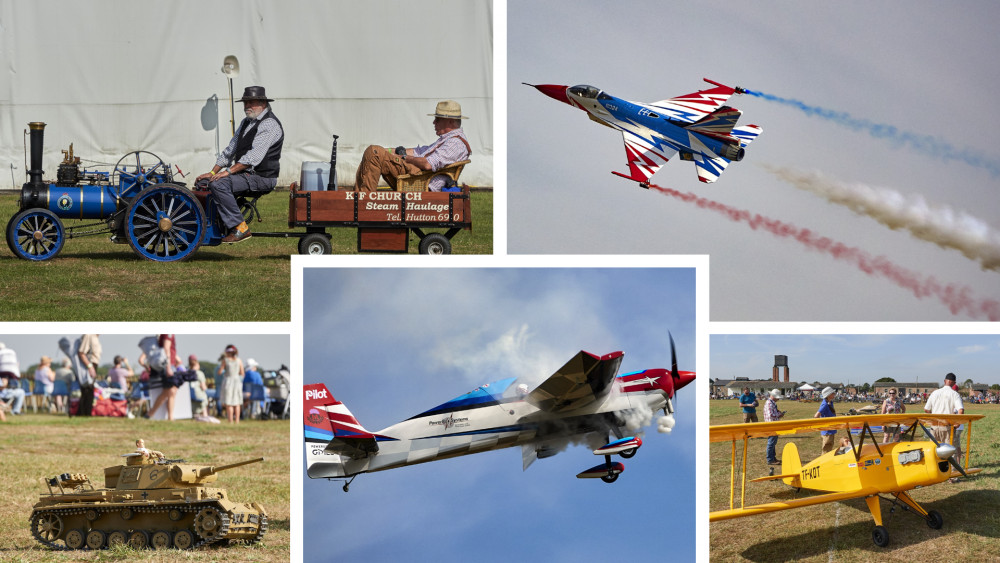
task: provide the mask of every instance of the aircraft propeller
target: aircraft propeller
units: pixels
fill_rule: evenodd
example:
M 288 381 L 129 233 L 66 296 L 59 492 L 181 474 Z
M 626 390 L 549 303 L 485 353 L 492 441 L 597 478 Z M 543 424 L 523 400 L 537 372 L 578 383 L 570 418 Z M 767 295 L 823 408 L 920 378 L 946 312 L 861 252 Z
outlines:
M 669 433 L 675 424 L 673 417 L 672 398 L 668 396 L 666 405 L 663 406 L 664 416 L 658 420 L 658 432 L 663 433 Z M 668 331 L 671 353 L 671 370 L 670 375 L 675 398 L 679 390 L 679 385 L 681 382 L 678 369 L 675 346 L 671 333 Z
M 968 475 L 954 458 L 954 455 L 957 450 L 952 446 L 948 444 L 943 444 L 939 443 L 922 423 L 919 425 L 929 439 L 936 445 L 939 456 L 946 457 L 951 465 L 968 479 Z M 950 454 L 948 451 L 950 448 Z M 947 454 L 943 456 L 942 454 Z

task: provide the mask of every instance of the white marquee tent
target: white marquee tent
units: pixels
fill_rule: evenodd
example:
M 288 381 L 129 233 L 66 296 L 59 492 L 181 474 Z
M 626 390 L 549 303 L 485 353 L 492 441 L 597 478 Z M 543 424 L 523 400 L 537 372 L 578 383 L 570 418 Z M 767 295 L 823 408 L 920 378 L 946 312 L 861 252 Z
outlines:
M 279 185 L 297 180 L 302 161 L 329 161 L 333 133 L 338 135 L 338 183 L 352 185 L 362 150 L 369 144 L 416 146 L 435 139 L 431 114 L 438 100 L 455 99 L 471 119 L 462 121 L 474 153 L 461 179 L 470 185 L 493 186 L 493 13 L 491 0 L 365 0 L 243 0 L 147 2 L 124 0 L 93 0 L 76 2 L 0 0 L 0 166 L 11 168 L 15 188 L 25 181 L 24 132 L 31 121 L 47 122 L 43 166 L 46 180 L 53 179 L 63 151 L 71 144 L 86 167 L 113 163 L 133 150 L 149 150 L 186 173 L 189 186 L 196 175 L 209 169 L 231 136 L 228 82 L 221 69 L 225 56 L 236 55 L 241 69 L 233 84 L 236 100 L 246 86 L 263 84 L 286 131 Z M 236 120 L 241 119 L 242 104 L 236 102 Z

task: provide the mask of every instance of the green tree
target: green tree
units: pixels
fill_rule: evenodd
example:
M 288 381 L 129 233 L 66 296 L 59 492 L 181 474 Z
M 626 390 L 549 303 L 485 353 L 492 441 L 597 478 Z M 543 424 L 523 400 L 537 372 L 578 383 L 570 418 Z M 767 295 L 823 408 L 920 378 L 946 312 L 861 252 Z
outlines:
M 897 382 L 892 378 L 890 377 L 882 377 L 884 378 L 876 379 L 876 383 L 880 382 L 895 383 Z

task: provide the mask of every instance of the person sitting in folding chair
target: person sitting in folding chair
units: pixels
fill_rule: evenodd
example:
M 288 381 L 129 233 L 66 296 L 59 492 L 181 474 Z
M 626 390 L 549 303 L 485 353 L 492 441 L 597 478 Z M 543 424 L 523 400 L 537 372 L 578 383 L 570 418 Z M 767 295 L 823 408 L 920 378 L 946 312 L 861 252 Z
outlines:
M 398 147 L 392 152 L 382 146 L 372 145 L 365 150 L 356 174 L 355 191 L 371 192 L 376 190 L 380 176 L 384 178 L 390 187 L 395 190 L 397 177 L 406 174 L 416 174 L 422 171 L 436 171 L 447 165 L 467 159 L 472 150 L 461 126 L 461 120 L 469 118 L 463 115 L 459 102 L 448 100 L 437 103 L 435 114 L 427 114 L 435 118 L 433 122 L 438 139 L 433 144 L 411 148 Z M 442 175 L 434 178 L 428 183 L 428 191 L 441 191 L 446 185 L 447 177 Z

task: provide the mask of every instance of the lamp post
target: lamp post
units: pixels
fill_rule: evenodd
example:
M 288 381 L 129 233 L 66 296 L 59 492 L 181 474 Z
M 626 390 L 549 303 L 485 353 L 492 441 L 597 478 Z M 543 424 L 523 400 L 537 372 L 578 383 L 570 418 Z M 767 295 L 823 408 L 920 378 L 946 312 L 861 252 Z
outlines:
M 225 57 L 221 71 L 227 76 L 229 85 L 229 93 L 231 116 L 231 136 L 235 136 L 235 118 L 234 107 L 233 84 L 233 79 L 239 75 L 239 65 L 237 57 L 233 55 L 230 55 Z

